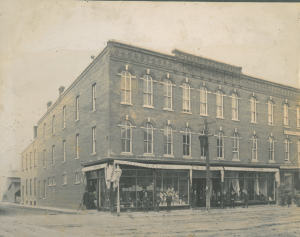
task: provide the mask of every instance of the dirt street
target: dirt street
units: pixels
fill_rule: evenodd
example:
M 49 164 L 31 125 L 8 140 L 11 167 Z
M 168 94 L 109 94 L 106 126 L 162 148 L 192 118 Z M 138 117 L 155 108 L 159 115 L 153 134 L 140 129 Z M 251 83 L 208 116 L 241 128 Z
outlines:
M 63 237 L 78 236 L 181 236 L 193 237 L 198 236 L 300 236 L 300 208 L 293 206 L 292 208 L 276 206 L 256 206 L 245 209 L 238 207 L 235 209 L 225 209 L 227 210 L 213 209 L 208 216 L 204 210 L 180 210 L 169 213 L 163 211 L 158 213 L 150 212 L 145 214 L 140 212 L 128 213 L 121 213 L 120 217 L 111 214 L 94 211 L 89 211 L 80 213 L 70 214 L 53 211 L 42 210 L 18 206 L 0 205 L 0 237 L 47 236 Z

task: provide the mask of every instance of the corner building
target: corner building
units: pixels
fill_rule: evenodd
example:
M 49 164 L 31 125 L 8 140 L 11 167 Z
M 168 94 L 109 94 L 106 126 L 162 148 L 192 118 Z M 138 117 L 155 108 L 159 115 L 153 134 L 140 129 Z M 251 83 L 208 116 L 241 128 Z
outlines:
M 149 207 L 153 207 L 157 194 L 161 199 L 160 207 L 166 206 L 166 193 L 171 192 L 173 196 L 172 208 L 189 208 L 191 204 L 191 193 L 197 191 L 197 207 L 205 206 L 206 192 L 216 193 L 216 200 L 211 202 L 213 207 L 220 206 L 220 193 L 235 191 L 237 204 L 242 203 L 242 190 L 248 190 L 250 204 L 274 204 L 279 201 L 279 187 L 283 185 L 289 187 L 294 196 L 300 190 L 299 173 L 300 151 L 300 93 L 299 89 L 249 76 L 242 73 L 242 68 L 184 52 L 176 49 L 169 55 L 114 41 L 108 41 L 107 46 L 82 73 L 66 91 L 61 86 L 58 99 L 53 105 L 48 101 L 47 111 L 34 129 L 34 142 L 21 154 L 22 164 L 22 202 L 31 205 L 77 208 L 86 189 L 90 194 L 96 192 L 96 206 L 98 210 L 116 210 L 117 200 L 117 186 L 115 170 L 118 166 L 122 171 L 119 188 L 121 211 L 129 209 L 141 210 L 141 200 L 147 191 L 150 200 Z M 211 168 L 210 190 L 206 189 L 205 148 L 199 139 L 204 133 L 204 121 L 209 122 L 208 152 Z

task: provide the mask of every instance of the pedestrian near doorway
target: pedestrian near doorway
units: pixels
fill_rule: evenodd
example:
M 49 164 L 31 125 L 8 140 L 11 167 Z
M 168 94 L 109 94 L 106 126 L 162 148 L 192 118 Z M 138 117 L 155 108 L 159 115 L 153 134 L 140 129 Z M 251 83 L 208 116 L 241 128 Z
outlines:
M 167 212 L 171 212 L 171 207 L 172 197 L 171 192 L 169 192 L 166 199 L 167 205 Z
M 193 209 L 195 209 L 196 211 L 197 205 L 197 193 L 195 189 L 193 197 Z
M 235 208 L 234 204 L 235 198 L 235 193 L 233 190 L 230 195 L 230 208 Z
M 225 209 L 226 209 L 227 201 L 227 195 L 225 190 L 222 195 L 222 208 Z
M 215 190 L 212 190 L 211 199 L 211 207 L 215 207 L 216 205 L 216 195 L 214 191 Z
M 244 209 L 246 205 L 247 209 L 248 207 L 249 195 L 247 191 L 245 189 L 244 191 L 244 195 L 243 193 L 244 197 L 244 202 L 243 207 Z
M 144 213 L 147 212 L 148 212 L 148 208 L 149 198 L 147 195 L 147 192 L 145 192 L 145 194 L 143 198 L 142 197 L 143 209 Z
M 287 202 L 288 208 L 292 203 L 292 196 L 290 191 L 287 195 Z
M 161 199 L 160 197 L 160 193 L 158 191 L 157 193 L 155 203 L 155 207 L 154 212 L 159 212 L 159 207 Z

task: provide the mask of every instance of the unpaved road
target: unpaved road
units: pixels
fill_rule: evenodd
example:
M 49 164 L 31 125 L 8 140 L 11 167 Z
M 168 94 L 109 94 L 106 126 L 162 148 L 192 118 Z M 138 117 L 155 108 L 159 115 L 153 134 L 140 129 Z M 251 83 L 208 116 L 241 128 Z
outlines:
M 93 211 L 89 211 L 85 213 L 71 214 L 62 214 L 57 212 L 14 206 L 4 205 L 0 205 L 0 237 L 47 236 L 63 237 L 76 236 L 165 236 L 185 236 L 189 237 L 204 236 L 300 236 L 300 208 L 293 206 L 292 208 L 275 206 L 257 206 L 246 209 L 241 208 L 221 210 L 219 209 L 213 209 L 208 216 L 204 210 L 180 210 L 169 213 L 164 211 L 157 213 L 152 212 L 146 213 L 121 213 L 120 217 L 107 213 Z

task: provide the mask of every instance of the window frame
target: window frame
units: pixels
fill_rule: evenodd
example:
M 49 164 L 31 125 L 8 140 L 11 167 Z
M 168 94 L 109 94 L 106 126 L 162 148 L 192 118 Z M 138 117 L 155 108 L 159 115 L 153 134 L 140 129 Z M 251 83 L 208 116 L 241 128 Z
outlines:
M 257 101 L 255 97 L 253 95 L 250 99 L 250 105 L 251 119 L 251 123 L 258 123 L 257 120 Z
M 150 75 L 146 74 L 148 75 L 144 75 L 143 80 L 143 106 L 146 107 L 153 107 L 153 79 Z M 150 104 L 149 101 L 149 97 L 150 99 Z
M 30 194 L 31 197 L 32 195 L 32 179 L 31 178 L 29 184 L 30 186 L 30 190 L 29 188 Z
M 43 152 L 43 168 L 47 167 L 46 166 L 46 149 L 44 149 Z
M 66 140 L 63 140 L 63 159 L 62 163 L 66 162 Z
M 208 116 L 208 100 L 207 96 L 208 92 L 207 88 L 203 86 L 201 86 L 199 92 L 200 90 L 200 115 L 204 116 Z M 204 107 L 205 111 L 205 113 L 202 113 Z M 202 101 L 202 98 L 205 98 L 205 101 Z M 202 96 L 203 94 L 204 92 L 204 96 Z
M 75 184 L 80 184 L 80 180 L 79 176 L 80 172 L 75 172 Z
M 95 126 L 93 127 L 92 128 L 92 154 L 96 154 L 96 126 Z
M 127 120 L 123 122 L 121 128 L 121 149 L 122 153 L 126 153 L 131 154 L 132 152 L 132 125 L 130 121 Z M 128 141 L 129 143 L 129 151 L 127 151 L 128 145 Z M 125 137 L 123 137 L 123 132 L 125 132 Z M 123 148 L 123 140 L 124 142 L 124 151 Z M 129 129 L 129 133 L 128 131 Z
M 79 134 L 80 133 L 76 134 L 76 148 L 75 146 L 76 151 L 76 155 L 75 159 L 79 159 Z
M 29 161 L 29 166 L 31 170 L 32 168 L 32 152 L 30 152 Z
M 283 106 L 283 112 L 284 110 L 283 114 L 284 118 L 283 120 L 284 126 L 289 126 L 289 107 L 287 103 L 286 102 Z
M 62 128 L 63 130 L 66 126 L 66 106 L 63 106 L 63 119 Z
M 153 125 L 149 122 L 147 122 L 144 130 L 144 154 L 147 155 L 152 155 L 153 153 Z M 149 151 L 149 144 L 151 145 L 150 152 Z M 151 137 L 149 140 L 149 135 L 149 133 Z M 145 150 L 146 147 L 146 152 Z
M 285 138 L 284 143 L 284 152 L 285 162 L 290 162 L 290 143 L 291 143 L 289 139 L 290 138 Z
M 75 121 L 78 121 L 79 119 L 79 108 L 80 110 L 79 103 L 79 96 L 80 95 L 76 96 L 76 102 L 75 117 Z
M 258 161 L 258 145 L 257 147 L 258 142 L 257 144 L 258 139 L 256 135 L 252 135 L 252 140 L 251 138 L 252 142 L 252 146 L 251 151 L 252 157 L 251 157 L 253 161 Z
M 63 181 L 62 185 L 67 185 L 67 174 L 63 174 Z
M 166 125 L 164 129 L 164 156 L 173 156 L 173 129 L 171 125 Z M 169 143 L 170 145 L 170 153 L 169 150 Z M 170 140 L 169 142 L 169 138 L 170 136 Z M 167 150 L 167 154 L 166 152 Z M 165 149 L 166 148 L 168 149 Z
M 38 198 L 40 199 L 42 196 L 42 192 L 41 181 L 38 181 Z
M 131 104 L 131 87 L 132 81 L 131 83 L 132 76 L 130 72 L 126 70 L 127 71 L 122 71 L 121 76 L 121 104 Z M 127 79 L 128 78 L 129 80 L 129 85 L 126 84 L 128 84 Z M 129 98 L 129 101 L 127 101 L 127 98 Z M 124 88 L 123 89 L 123 84 L 124 84 Z M 124 83 L 123 82 L 124 80 Z
M 300 106 L 297 106 L 296 110 L 297 122 L 297 129 L 300 129 Z
M 275 143 L 274 138 L 270 136 L 269 139 L 269 161 L 275 161 Z
M 224 118 L 224 99 L 223 101 L 224 93 L 220 90 L 219 89 L 216 93 L 216 118 Z M 219 113 L 218 111 L 222 112 L 221 113 L 221 115 L 217 114 Z M 219 105 L 218 102 L 222 102 Z M 219 97 L 219 101 L 218 100 Z
M 96 111 L 96 84 L 95 82 L 92 86 L 92 112 Z
M 268 104 L 268 125 L 274 125 L 274 104 L 272 100 L 269 100 L 267 104 Z
M 237 93 L 232 93 L 231 98 L 231 106 L 232 116 L 232 120 L 239 120 L 239 110 L 238 112 L 239 99 Z M 236 104 L 236 107 L 234 107 L 234 100 Z
M 52 166 L 56 165 L 55 164 L 55 145 L 52 145 Z
M 233 156 L 233 160 L 240 160 L 239 155 L 239 140 L 240 138 L 238 133 L 236 131 L 233 135 L 232 140 L 233 138 L 233 144 L 232 148 Z M 234 154 L 236 153 L 237 154 L 236 157 L 238 158 L 234 158 Z
M 43 128 L 43 138 L 45 141 L 46 137 L 46 123 L 44 123 Z
M 300 139 L 298 139 L 297 144 L 297 151 L 298 159 L 298 163 L 300 163 Z
M 170 79 L 165 78 L 164 81 L 164 109 L 167 110 L 172 110 L 173 103 L 172 102 L 172 92 L 173 94 L 172 89 L 173 85 Z M 169 101 L 170 105 L 170 107 L 166 107 L 167 103 L 165 102 Z
M 35 168 L 36 166 L 36 148 L 34 151 L 34 156 L 33 157 L 34 161 L 33 164 Z
M 34 196 L 36 196 L 36 178 L 34 178 Z
M 191 157 L 191 129 L 187 127 L 186 127 L 184 132 L 183 133 L 183 156 L 186 157 Z M 186 153 L 188 154 L 185 154 Z
M 46 199 L 47 194 L 46 196 L 47 193 L 47 189 L 46 180 L 44 180 L 44 186 L 43 191 L 44 191 L 43 195 L 43 199 Z
M 220 130 L 217 136 L 217 159 L 223 159 L 221 160 L 225 159 L 225 140 L 224 133 L 221 131 Z M 220 140 L 222 144 L 220 146 Z M 222 156 L 219 155 L 222 153 Z
M 56 134 L 55 133 L 55 115 L 53 115 L 52 118 L 52 135 Z
M 182 97 L 183 103 L 183 112 L 187 113 L 191 113 L 191 98 L 190 100 L 191 94 L 191 88 L 189 84 L 190 83 L 185 82 L 182 87 L 183 91 Z M 188 108 L 184 108 L 186 107 L 186 102 Z

